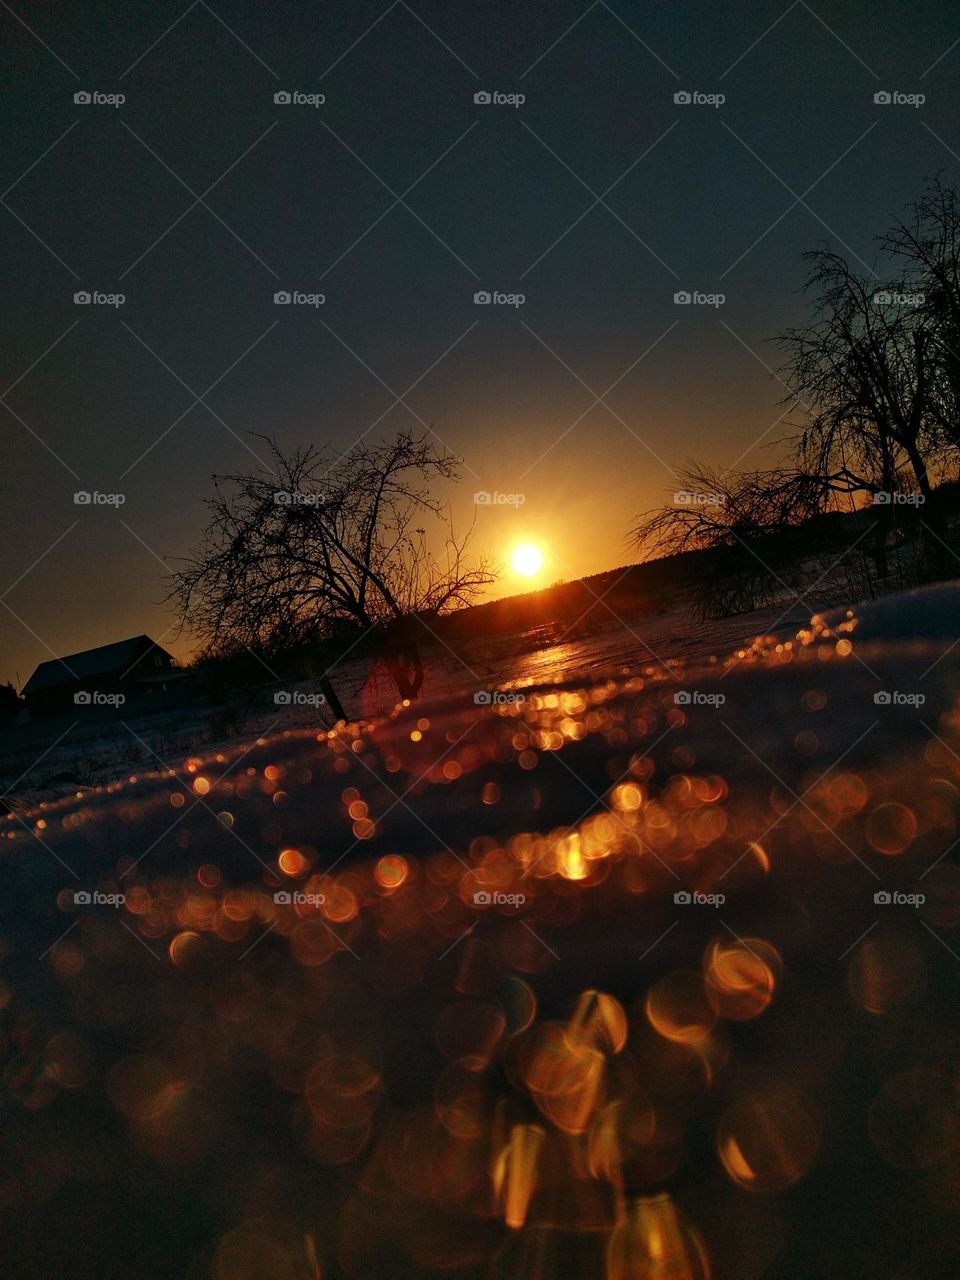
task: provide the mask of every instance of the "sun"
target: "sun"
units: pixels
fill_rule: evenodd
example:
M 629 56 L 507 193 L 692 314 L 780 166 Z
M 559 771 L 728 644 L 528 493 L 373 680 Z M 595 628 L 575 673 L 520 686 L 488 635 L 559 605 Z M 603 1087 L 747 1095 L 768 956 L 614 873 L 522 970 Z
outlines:
M 532 576 L 539 572 L 543 562 L 543 557 L 539 548 L 533 544 L 525 543 L 516 547 L 512 554 L 512 564 L 515 571 L 523 576 L 528 577 Z

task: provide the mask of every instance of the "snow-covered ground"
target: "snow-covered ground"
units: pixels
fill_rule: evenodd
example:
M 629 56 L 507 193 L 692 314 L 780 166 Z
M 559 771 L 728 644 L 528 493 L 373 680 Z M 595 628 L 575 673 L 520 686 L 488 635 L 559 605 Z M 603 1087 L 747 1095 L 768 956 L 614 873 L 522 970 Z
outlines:
M 333 722 L 330 711 L 307 700 L 323 696 L 320 682 L 306 680 L 287 689 L 297 700 L 281 706 L 274 701 L 276 682 L 250 694 L 248 707 L 193 707 L 151 715 L 86 723 L 85 712 L 0 731 L 0 793 L 16 812 L 26 811 L 38 803 L 73 796 L 77 791 L 182 762 L 198 752 L 208 754 L 282 730 L 323 727 Z M 685 600 L 663 613 L 625 620 L 617 629 L 584 637 L 573 627 L 554 642 L 534 649 L 526 636 L 483 639 L 455 648 L 425 631 L 423 635 L 424 680 L 419 706 L 461 695 L 467 698 L 503 690 L 633 671 L 648 662 L 667 670 L 680 659 L 729 652 L 771 628 L 788 635 L 810 617 L 801 605 L 774 607 L 720 621 L 701 623 Z M 340 698 L 351 720 L 382 716 L 395 704 L 397 694 L 382 665 L 348 658 L 331 675 Z
M 666 1280 L 949 1275 L 960 1259 L 960 1025 L 955 1015 L 960 964 L 960 759 L 956 583 L 816 618 L 771 610 L 710 633 L 677 634 L 675 619 L 530 653 L 494 653 L 479 645 L 436 661 L 417 705 L 343 725 L 261 729 L 166 767 L 21 810 L 0 827 L 5 1189 L 0 1210 L 13 1228 L 7 1262 L 16 1276 L 254 1277 Z

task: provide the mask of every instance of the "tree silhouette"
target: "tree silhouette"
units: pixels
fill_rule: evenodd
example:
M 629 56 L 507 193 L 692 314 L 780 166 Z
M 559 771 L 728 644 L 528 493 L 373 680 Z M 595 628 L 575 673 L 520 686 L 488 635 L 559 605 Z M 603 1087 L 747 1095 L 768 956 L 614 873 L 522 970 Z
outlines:
M 841 254 L 826 246 L 803 255 L 810 268 L 804 286 L 809 302 L 807 320 L 776 337 L 786 356 L 781 370 L 790 434 L 778 443 L 784 461 L 770 470 L 733 473 L 693 464 L 680 481 L 701 498 L 696 505 L 672 504 L 639 518 L 629 537 L 653 555 L 710 548 L 724 581 L 701 586 L 712 612 L 752 606 L 803 581 L 822 533 L 837 526 L 814 521 L 833 512 L 869 509 L 857 539 L 872 562 L 874 580 L 890 576 L 889 551 L 900 535 L 917 544 L 916 577 L 942 577 L 954 571 L 949 530 L 936 489 L 958 475 L 960 440 L 960 196 L 938 178 L 878 242 L 890 276 L 869 279 L 856 273 Z M 701 501 L 703 495 L 722 495 L 718 502 Z
M 414 696 L 422 682 L 417 636 L 419 615 L 439 614 L 474 600 L 493 576 L 484 562 L 467 563 L 468 537 L 456 539 L 447 510 L 430 492 L 431 482 L 457 479 L 458 459 L 421 436 L 400 432 L 393 441 L 369 445 L 362 440 L 344 454 L 310 445 L 286 454 L 275 441 L 265 438 L 276 470 L 215 477 L 215 495 L 206 502 L 211 515 L 198 553 L 170 577 L 171 598 L 208 653 L 227 653 L 243 647 L 268 655 L 339 636 L 389 659 L 389 668 L 402 698 Z M 441 559 L 429 548 L 428 527 L 442 547 Z

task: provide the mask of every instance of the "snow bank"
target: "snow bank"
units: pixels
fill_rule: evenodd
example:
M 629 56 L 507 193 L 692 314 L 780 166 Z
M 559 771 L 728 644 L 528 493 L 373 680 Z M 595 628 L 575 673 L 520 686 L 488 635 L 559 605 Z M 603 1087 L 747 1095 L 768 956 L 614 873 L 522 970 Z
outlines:
M 812 619 L 812 625 L 849 631 L 860 641 L 893 640 L 955 640 L 960 638 L 960 579 L 890 595 L 880 599 L 863 602 L 850 609 L 829 611 Z M 853 627 L 844 626 L 849 621 Z

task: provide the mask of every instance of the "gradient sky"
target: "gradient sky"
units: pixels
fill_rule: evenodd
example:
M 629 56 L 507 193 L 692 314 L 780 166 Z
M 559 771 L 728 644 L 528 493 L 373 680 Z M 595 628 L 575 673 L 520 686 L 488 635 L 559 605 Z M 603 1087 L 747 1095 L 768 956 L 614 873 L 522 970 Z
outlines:
M 6 53 L 3 227 L 0 599 L 0 678 L 25 681 L 38 661 L 146 631 L 185 658 L 191 638 L 173 642 L 160 579 L 164 566 L 196 545 L 212 474 L 256 465 L 254 432 L 273 434 L 287 447 L 312 440 L 339 446 L 427 423 L 465 462 L 462 484 L 449 494 L 461 529 L 473 518 L 475 490 L 523 493 L 524 506 L 479 509 L 474 544 L 505 561 L 518 540 L 544 546 L 543 584 L 629 562 L 624 536 L 634 516 L 677 488 L 671 469 L 691 457 L 722 465 L 763 465 L 779 433 L 773 333 L 803 315 L 801 251 L 825 240 L 873 265 L 873 238 L 934 172 L 960 176 L 960 13 L 954 0 L 913 5 L 870 0 L 826 4 L 571 2 L 442 4 L 437 0 L 192 3 L 16 2 L 0 7 Z M 274 306 L 279 289 L 325 293 L 323 308 Z M 479 289 L 526 294 L 522 308 L 474 305 Z M 722 308 L 673 304 L 679 289 L 725 293 Z M 79 489 L 126 495 L 123 508 L 75 506 Z M 77 289 L 125 294 L 123 307 L 73 305 Z M 873 105 L 878 89 L 926 94 L 922 107 Z M 324 106 L 274 105 L 277 90 L 327 95 Z M 124 105 L 74 105 L 77 90 L 126 94 Z M 477 90 L 527 95 L 524 105 L 474 105 Z M 674 104 L 678 89 L 727 96 L 723 106 Z M 520 588 L 508 571 L 496 594 Z

